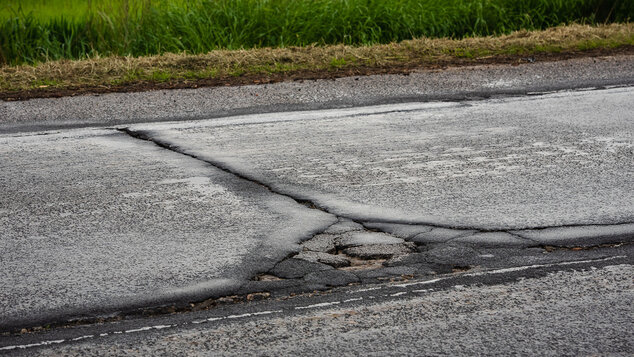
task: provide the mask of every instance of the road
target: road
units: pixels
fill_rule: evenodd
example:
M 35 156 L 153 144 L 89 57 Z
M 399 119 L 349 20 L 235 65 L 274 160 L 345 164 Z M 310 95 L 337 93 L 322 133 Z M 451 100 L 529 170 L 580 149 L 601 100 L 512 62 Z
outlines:
M 580 270 L 583 265 L 576 265 L 574 270 L 540 273 L 541 277 L 529 276 L 513 282 L 481 285 L 487 279 L 466 281 L 453 280 L 447 284 L 375 285 L 370 288 L 351 288 L 334 292 L 316 301 L 277 301 L 245 307 L 233 305 L 234 309 L 221 308 L 200 314 L 189 314 L 186 319 L 154 319 L 150 325 L 139 322 L 135 325 L 120 323 L 95 329 L 65 331 L 38 343 L 47 343 L 46 348 L 17 350 L 14 355 L 120 356 L 173 355 L 201 356 L 214 355 L 329 355 L 333 354 L 382 356 L 387 355 L 435 356 L 458 355 L 552 355 L 563 356 L 596 355 L 629 356 L 633 348 L 631 326 L 634 271 L 630 263 L 625 265 L 608 265 L 590 270 Z
M 299 353 L 323 354 L 332 348 L 355 355 L 361 345 L 379 355 L 381 345 L 398 354 L 491 353 L 495 347 L 529 353 L 540 346 L 550 353 L 631 353 L 631 296 L 632 243 L 634 236 L 634 99 L 632 57 L 526 65 L 423 72 L 407 77 L 345 79 L 329 85 L 323 82 L 273 85 L 265 95 L 283 97 L 273 106 L 263 105 L 257 97 L 222 111 L 211 99 L 237 90 L 243 98 L 263 87 L 139 94 L 40 100 L 1 104 L 0 137 L 0 221 L 2 272 L 0 276 L 0 351 L 50 354 L 102 352 L 106 345 L 116 344 L 113 354 L 139 347 L 138 354 L 174 354 L 193 344 L 226 352 L 264 354 L 292 353 L 286 344 L 269 343 L 265 350 L 249 328 L 212 317 L 223 312 L 269 326 L 272 341 L 307 338 L 307 343 L 288 343 Z M 163 106 L 178 95 L 185 104 L 200 95 L 202 112 L 192 116 L 152 110 L 152 103 Z M 297 312 L 298 304 L 328 308 L 335 298 L 353 293 L 362 290 L 366 300 L 349 300 L 356 308 Z M 544 315 L 539 313 L 518 316 L 553 305 L 553 316 L 535 338 L 522 339 Z M 544 347 L 559 327 L 585 342 L 571 350 L 572 338 L 563 338 L 561 345 Z M 462 295 L 474 296 L 470 322 L 464 326 Z M 429 294 L 398 290 L 401 283 L 431 285 Z M 322 91 L 319 97 L 287 97 L 289 88 Z M 600 339 L 583 325 L 591 320 L 602 326 Z M 467 337 L 457 335 L 447 318 L 468 330 Z M 455 89 L 457 78 L 475 79 L 468 87 Z M 457 302 L 445 310 L 427 307 L 448 300 Z M 499 305 L 499 320 L 488 318 L 485 312 Z M 197 326 L 191 322 L 206 318 L 222 322 Z M 491 298 L 500 290 L 510 298 L 503 303 Z M 580 282 L 560 291 L 556 287 L 571 279 Z M 545 291 L 518 302 L 524 291 Z M 502 333 L 501 327 L 520 319 L 515 328 Z M 240 347 L 230 336 L 246 334 Z M 453 343 L 434 343 L 447 333 Z M 356 81 L 359 92 L 342 91 Z M 338 323 L 365 326 L 352 331 Z M 402 338 L 386 332 L 396 328 L 403 332 Z M 374 288 L 392 292 L 369 296 Z M 306 336 L 287 332 L 304 327 Z M 324 348 L 324 339 L 334 335 L 331 346 Z M 130 112 L 139 97 L 147 101 Z M 367 334 L 369 324 L 384 323 Z M 109 109 L 95 111 L 95 102 Z M 376 81 L 388 83 L 379 91 Z M 204 347 L 189 351 L 205 354 Z M 410 81 L 402 87 L 396 79 Z M 555 67 L 561 70 L 544 78 Z

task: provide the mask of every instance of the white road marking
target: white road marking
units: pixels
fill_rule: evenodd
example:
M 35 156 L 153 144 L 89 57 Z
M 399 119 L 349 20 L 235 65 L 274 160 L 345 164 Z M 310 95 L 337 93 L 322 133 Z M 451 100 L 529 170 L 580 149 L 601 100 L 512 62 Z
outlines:
M 395 293 L 388 296 L 395 297 L 403 295 L 408 294 L 408 292 L 397 292 L 399 293 Z
M 393 285 L 396 287 L 400 287 L 404 288 L 415 285 L 420 285 L 431 284 L 440 281 L 448 279 L 454 277 L 448 277 L 446 278 L 439 278 L 425 281 L 419 282 L 407 283 L 403 284 L 399 284 Z
M 379 290 L 383 288 L 384 287 L 370 287 L 372 288 L 368 288 L 356 290 L 355 290 L 348 293 L 357 293 L 370 291 Z
M 44 341 L 37 343 L 22 345 L 0 347 L 0 350 L 24 349 L 34 347 L 49 345 L 54 344 L 58 344 L 62 343 L 66 341 L 65 339 L 60 339 L 62 340 L 54 340 Z
M 627 256 L 616 256 L 600 259 L 574 261 L 546 264 L 538 264 L 526 266 L 515 267 L 472 273 L 465 273 L 458 276 L 467 276 L 469 277 L 474 276 L 481 276 L 507 273 L 537 268 L 572 265 L 602 261 L 606 261 L 623 258 Z M 431 284 L 436 282 L 455 278 L 457 276 L 450 276 L 441 278 L 424 281 L 392 285 L 398 287 L 405 288 L 410 286 Z
M 337 305 L 341 303 L 340 301 L 336 301 L 334 302 L 327 302 L 310 305 L 304 306 L 299 306 L 294 308 L 298 310 L 305 309 L 309 309 L 323 307 L 335 305 Z
M 626 256 L 616 256 L 601 259 L 572 261 L 548 264 L 538 264 L 534 265 L 500 269 L 474 273 L 466 273 L 459 276 L 480 276 L 506 273 L 526 270 L 536 268 L 544 267 L 563 266 L 613 260 L 628 257 Z M 36 343 L 21 345 L 16 345 L 0 347 L 0 351 L 29 348 L 82 340 L 87 339 L 95 338 L 95 335 L 85 335 L 70 339 L 50 340 Z M 274 314 L 283 312 L 283 310 L 275 310 L 273 311 L 265 311 L 220 317 L 211 317 L 204 320 L 196 320 L 190 322 L 196 324 L 226 319 L 238 319 L 253 316 Z M 102 333 L 97 336 L 104 337 L 110 334 L 137 333 L 152 330 L 160 330 L 179 326 L 179 324 L 174 324 L 170 325 L 162 325 L 148 326 L 122 331 L 116 331 L 109 333 Z M 361 296 L 360 298 L 353 298 L 341 301 L 327 302 L 304 306 L 300 306 L 293 308 L 298 310 L 332 306 L 343 303 L 363 300 Z M 400 287 L 405 288 L 410 286 L 430 284 L 440 281 L 455 278 L 456 276 L 440 278 L 419 282 L 392 285 L 395 287 Z M 358 292 L 378 290 L 383 287 L 375 287 L 354 291 Z M 400 292 L 389 295 L 395 297 L 410 293 L 408 292 Z M 435 289 L 410 290 L 419 293 L 431 291 Z M 375 296 L 367 296 L 366 299 L 375 299 Z M 188 324 L 188 322 L 180 324 L 180 326 Z
M 199 324 L 203 323 L 216 321 L 226 319 L 233 319 L 244 318 L 252 316 L 267 315 L 276 313 L 280 313 L 283 311 L 281 310 L 276 310 L 272 311 L 264 311 L 251 313 L 247 313 L 239 315 L 232 315 L 221 317 L 212 317 L 202 320 L 196 320 L 190 322 L 193 324 Z M 188 323 L 186 323 L 181 324 L 184 325 Z

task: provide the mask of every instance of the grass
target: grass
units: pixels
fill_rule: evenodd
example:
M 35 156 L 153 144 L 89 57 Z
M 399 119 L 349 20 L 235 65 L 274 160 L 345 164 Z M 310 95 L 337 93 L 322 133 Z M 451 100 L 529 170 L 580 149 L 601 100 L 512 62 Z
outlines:
M 462 64 L 477 63 L 477 61 L 507 56 L 531 56 L 543 53 L 571 53 L 596 49 L 608 49 L 634 45 L 634 23 L 593 26 L 585 25 L 562 26 L 540 31 L 518 31 L 508 35 L 457 39 L 440 39 L 422 38 L 380 45 L 364 46 L 337 45 L 277 48 L 262 48 L 246 50 L 217 50 L 202 54 L 169 54 L 141 57 L 124 56 L 94 57 L 82 60 L 62 60 L 45 62 L 35 65 L 5 66 L 0 68 L 0 97 L 11 98 L 11 93 L 63 90 L 78 90 L 85 88 L 108 91 L 123 86 L 159 83 L 182 84 L 186 87 L 196 87 L 202 81 L 214 80 L 216 85 L 231 83 L 236 79 L 244 79 L 248 84 L 265 82 L 276 76 L 292 76 L 299 73 L 310 72 L 308 77 L 343 71 L 354 72 L 366 69 L 415 68 L 457 61 Z
M 134 9 L 139 10 L 143 8 L 136 5 L 144 0 L 138 1 L 114 0 L 3 0 L 0 4 L 0 20 L 6 20 L 16 16 L 21 16 L 25 14 L 32 14 L 36 19 L 47 21 L 53 19 L 62 17 L 74 21 L 80 21 L 86 17 L 98 15 L 100 12 L 108 14 L 115 14 L 119 13 L 124 9 L 132 10 Z M 180 7 L 186 7 L 192 2 L 189 0 L 152 0 L 151 2 L 153 7 L 164 8 L 169 5 L 176 5 Z
M 322 0 L 19 0 L 5 0 L 0 7 L 0 64 L 10 65 L 29 64 L 66 59 L 81 59 L 114 56 L 134 57 L 170 53 L 203 54 L 213 50 L 239 50 L 255 48 L 278 48 L 335 45 L 363 46 L 392 43 L 418 38 L 441 38 L 462 39 L 468 37 L 498 35 L 520 30 L 536 30 L 569 23 L 597 24 L 615 22 L 625 22 L 634 17 L 634 1 L 630 0 Z M 337 58 L 331 65 L 338 68 L 349 64 Z M 476 54 L 464 52 L 467 57 Z

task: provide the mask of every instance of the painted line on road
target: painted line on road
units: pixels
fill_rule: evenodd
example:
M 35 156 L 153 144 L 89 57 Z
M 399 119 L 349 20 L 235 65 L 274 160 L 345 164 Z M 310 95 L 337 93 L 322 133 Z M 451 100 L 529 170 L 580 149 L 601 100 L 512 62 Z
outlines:
M 466 273 L 455 276 L 444 277 L 420 282 L 416 282 L 401 284 L 395 284 L 394 287 L 406 288 L 412 286 L 432 284 L 437 282 L 456 278 L 457 277 L 464 277 L 481 276 L 507 273 L 512 272 L 521 271 L 538 268 L 542 268 L 560 266 L 564 266 L 580 264 L 613 260 L 618 259 L 625 258 L 628 256 L 615 256 L 606 258 L 586 260 L 574 261 L 546 264 L 540 264 L 508 268 L 487 271 L 472 273 Z
M 395 293 L 388 296 L 392 297 L 396 297 L 407 294 L 407 292 L 399 292 L 397 293 Z
M 98 337 L 106 337 L 112 335 L 137 333 L 155 330 L 160 330 L 172 328 L 189 324 L 199 324 L 221 320 L 238 319 L 242 319 L 254 316 L 268 315 L 282 313 L 284 310 L 269 310 L 257 312 L 208 318 L 201 320 L 195 320 L 178 324 L 146 326 L 133 329 L 103 333 L 96 335 L 84 335 L 73 338 L 54 340 L 48 340 L 35 343 L 20 345 L 15 345 L 0 347 L 0 351 L 5 351 L 19 349 L 24 349 L 91 339 Z M 417 286 L 430 284 L 458 277 L 471 276 L 481 276 L 507 273 L 527 270 L 531 269 L 573 265 L 596 262 L 608 261 L 618 259 L 627 258 L 627 256 L 621 255 L 617 256 L 597 259 L 564 262 L 548 264 L 540 264 L 500 269 L 482 272 L 470 273 L 418 282 L 391 285 L 391 287 L 406 288 L 412 286 Z M 345 303 L 364 300 L 363 296 L 358 298 L 352 298 L 340 301 L 328 302 L 294 307 L 295 310 L 317 309 L 317 308 L 333 306 Z M 396 297 L 412 293 L 423 293 L 435 290 L 433 289 L 419 289 L 417 290 L 406 291 L 383 295 L 386 297 Z M 371 288 L 356 290 L 355 292 L 369 291 L 382 289 L 382 287 L 375 287 Z M 366 296 L 368 300 L 376 299 L 376 296 Z
M 310 305 L 304 306 L 300 306 L 293 308 L 297 310 L 307 309 L 311 309 L 315 308 L 324 307 L 328 306 L 337 305 L 341 303 L 341 301 L 336 301 L 332 302 L 327 302 Z
M 360 289 L 349 292 L 350 294 L 364 292 L 379 290 L 383 289 L 383 287 L 372 287 L 370 288 Z
M 5 350 L 22 349 L 50 345 L 54 344 L 58 344 L 68 341 L 64 339 L 60 339 L 62 340 L 54 340 L 42 341 L 42 342 L 23 345 L 12 346 L 0 347 L 0 350 Z
M 55 344 L 60 344 L 66 342 L 72 342 L 95 338 L 98 337 L 106 337 L 111 335 L 139 333 L 154 330 L 160 330 L 172 328 L 189 324 L 190 323 L 197 324 L 226 319 L 240 319 L 254 316 L 267 315 L 284 312 L 281 310 L 277 310 L 273 311 L 265 311 L 236 315 L 232 315 L 220 317 L 213 317 L 203 320 L 196 320 L 179 324 L 162 325 L 146 326 L 133 329 L 119 331 L 115 331 L 107 333 L 101 333 L 97 335 L 85 335 L 73 338 L 65 339 L 41 341 L 42 342 L 20 345 L 15 345 L 0 347 L 0 351 L 5 351 L 19 349 L 25 349 Z
M 190 322 L 193 324 L 200 324 L 210 322 L 227 319 L 239 319 L 254 316 L 256 316 L 267 315 L 284 312 L 281 310 L 276 310 L 272 311 L 264 311 L 251 313 L 247 313 L 238 315 L 233 315 L 218 317 L 212 317 L 202 320 L 196 320 Z

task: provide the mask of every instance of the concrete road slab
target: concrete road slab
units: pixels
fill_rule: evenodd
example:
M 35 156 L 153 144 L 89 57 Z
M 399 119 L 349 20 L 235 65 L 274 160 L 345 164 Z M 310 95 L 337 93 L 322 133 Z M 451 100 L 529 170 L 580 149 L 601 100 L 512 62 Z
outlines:
M 259 271 L 266 271 L 293 251 L 299 251 L 298 242 L 338 221 L 334 216 L 301 205 L 289 198 L 274 194 L 260 185 L 237 178 L 200 161 L 163 149 L 150 142 L 137 140 L 115 130 L 100 129 L 69 131 L 44 135 L 0 136 L 0 324 L 1 328 L 33 326 L 39 321 L 49 322 L 88 314 L 92 316 L 117 310 L 183 300 L 207 298 L 238 286 Z
M 619 224 L 634 222 L 634 88 L 563 92 L 546 95 L 478 101 L 399 104 L 340 110 L 258 115 L 192 122 L 134 125 L 130 129 L 177 151 L 189 154 L 267 185 L 275 190 L 312 203 L 340 216 L 360 221 L 429 224 L 453 228 L 500 230 L 563 226 Z

